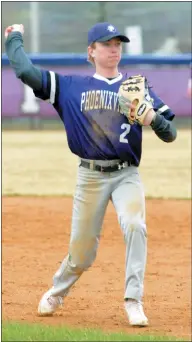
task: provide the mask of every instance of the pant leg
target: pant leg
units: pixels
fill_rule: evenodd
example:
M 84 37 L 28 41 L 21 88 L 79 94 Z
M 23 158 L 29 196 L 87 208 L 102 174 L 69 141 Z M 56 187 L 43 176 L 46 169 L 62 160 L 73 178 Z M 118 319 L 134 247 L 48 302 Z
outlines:
M 79 167 L 73 206 L 72 221 L 71 234 L 68 254 L 55 274 L 53 278 L 53 283 L 54 287 L 52 293 L 55 295 L 65 296 L 68 292 L 73 284 L 76 282 L 83 272 L 89 268 L 95 259 L 100 237 L 100 234 L 104 216 L 108 202 L 110 198 L 110 190 L 108 185 L 107 187 L 106 179 L 100 173 Z
M 145 271 L 147 252 L 147 238 L 145 218 L 145 200 L 143 187 L 136 167 L 131 167 L 123 171 L 123 178 L 112 194 L 112 201 L 116 210 L 121 228 L 123 233 L 126 246 L 125 275 L 125 293 L 124 298 L 130 298 L 138 300 L 142 300 L 143 292 L 144 275 Z

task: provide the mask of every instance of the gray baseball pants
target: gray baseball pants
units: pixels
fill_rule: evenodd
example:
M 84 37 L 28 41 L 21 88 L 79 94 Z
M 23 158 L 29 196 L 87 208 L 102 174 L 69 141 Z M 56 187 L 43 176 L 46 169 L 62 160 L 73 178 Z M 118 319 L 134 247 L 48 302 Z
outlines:
M 117 213 L 118 219 L 124 238 L 126 250 L 125 273 L 125 289 L 124 298 L 129 298 L 141 300 L 143 293 L 144 276 L 146 263 L 147 247 L 147 238 L 145 218 L 145 199 L 143 187 L 140 178 L 137 167 L 132 166 L 110 173 L 102 173 L 97 171 L 93 171 L 80 166 L 78 172 L 76 188 L 74 197 L 72 219 L 71 234 L 68 254 L 63 261 L 60 267 L 53 277 L 53 282 L 52 295 L 64 297 L 83 272 L 89 268 L 95 260 L 100 237 L 103 220 L 109 200 L 111 200 Z M 104 166 L 111 166 L 119 161 L 97 161 L 97 164 Z

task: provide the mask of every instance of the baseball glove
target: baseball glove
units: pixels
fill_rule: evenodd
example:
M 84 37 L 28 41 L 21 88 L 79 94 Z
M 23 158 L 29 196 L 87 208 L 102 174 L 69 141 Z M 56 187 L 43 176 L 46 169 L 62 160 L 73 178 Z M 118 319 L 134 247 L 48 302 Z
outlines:
M 119 103 L 121 111 L 128 119 L 130 124 L 139 123 L 137 124 L 143 125 L 146 116 L 149 110 L 153 108 L 153 102 L 150 96 L 148 91 L 148 87 L 146 78 L 140 75 L 130 77 L 121 83 L 118 94 L 119 98 Z

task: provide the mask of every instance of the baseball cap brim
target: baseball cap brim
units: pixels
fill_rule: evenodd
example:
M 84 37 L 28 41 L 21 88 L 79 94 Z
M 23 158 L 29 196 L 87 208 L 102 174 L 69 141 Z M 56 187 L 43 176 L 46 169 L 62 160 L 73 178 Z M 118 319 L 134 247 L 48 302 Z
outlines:
M 126 42 L 126 43 L 130 42 L 129 38 L 124 35 L 114 34 L 112 34 L 101 38 L 95 41 L 100 42 L 104 42 L 110 40 L 114 38 L 119 38 L 122 42 Z

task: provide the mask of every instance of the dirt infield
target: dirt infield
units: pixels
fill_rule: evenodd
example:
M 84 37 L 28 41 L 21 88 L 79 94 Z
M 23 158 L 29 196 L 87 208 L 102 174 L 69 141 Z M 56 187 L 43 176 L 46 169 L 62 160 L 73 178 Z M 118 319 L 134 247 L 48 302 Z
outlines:
M 2 202 L 2 305 L 2 320 L 12 320 L 36 322 L 42 322 L 49 324 L 81 326 L 91 328 L 101 328 L 107 331 L 123 331 L 129 333 L 151 333 L 173 335 L 190 339 L 191 287 L 190 261 L 191 257 L 190 214 L 190 201 L 184 200 L 147 200 L 148 248 L 148 262 L 146 271 L 144 304 L 150 323 L 150 327 L 141 329 L 129 327 L 123 307 L 124 277 L 124 243 L 114 210 L 111 203 L 108 207 L 103 226 L 103 232 L 97 258 L 94 264 L 88 271 L 84 273 L 67 298 L 63 308 L 51 318 L 41 318 L 37 316 L 37 306 L 41 296 L 52 284 L 52 276 L 67 252 L 69 239 L 72 204 L 72 198 L 54 197 L 3 197 Z

